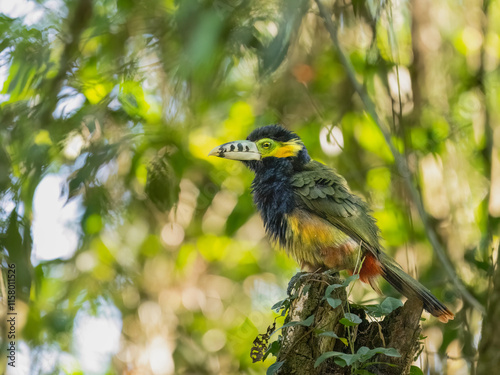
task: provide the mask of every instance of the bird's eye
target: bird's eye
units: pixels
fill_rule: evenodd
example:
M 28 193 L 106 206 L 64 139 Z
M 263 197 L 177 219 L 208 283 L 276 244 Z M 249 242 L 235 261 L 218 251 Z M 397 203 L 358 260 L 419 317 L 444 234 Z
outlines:
M 270 142 L 264 142 L 262 145 L 262 147 L 267 149 L 268 148 L 272 145 L 271 144 Z

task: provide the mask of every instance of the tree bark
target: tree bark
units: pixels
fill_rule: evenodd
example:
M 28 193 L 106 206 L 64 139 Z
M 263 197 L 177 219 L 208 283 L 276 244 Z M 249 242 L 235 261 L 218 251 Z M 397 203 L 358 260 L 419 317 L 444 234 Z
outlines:
M 481 341 L 479 347 L 479 358 L 477 372 L 478 375 L 489 375 L 497 373 L 500 366 L 500 324 L 498 324 L 497 320 L 500 315 L 500 253 L 499 253 L 493 278 L 493 288 L 489 294 L 489 299 L 486 314 L 483 321 Z
M 310 326 L 296 325 L 284 328 L 282 332 L 281 347 L 277 361 L 283 363 L 276 374 L 282 375 L 286 374 L 331 375 L 351 374 L 352 366 L 341 367 L 335 363 L 333 358 L 329 358 L 316 368 L 315 361 L 325 352 L 334 351 L 350 354 L 355 353 L 364 346 L 369 349 L 380 348 L 395 348 L 402 357 L 390 357 L 380 353 L 366 361 L 373 364 L 359 363 L 352 365 L 359 369 L 363 368 L 375 374 L 394 375 L 409 374 L 412 362 L 419 345 L 418 339 L 421 331 L 420 322 L 422 311 L 422 303 L 417 299 L 408 300 L 404 306 L 395 310 L 380 321 L 368 321 L 364 308 L 348 303 L 345 288 L 336 288 L 330 296 L 343 302 L 337 307 L 333 309 L 324 297 L 326 288 L 333 284 L 343 284 L 338 274 L 331 276 L 324 274 L 309 274 L 299 279 L 300 286 L 296 287 L 297 297 L 292 300 L 286 322 L 303 321 L 314 314 L 314 321 Z M 362 321 L 359 325 L 347 328 L 340 321 L 348 311 L 359 316 Z M 340 338 L 347 338 L 350 345 L 346 346 L 341 339 L 318 334 L 325 331 L 333 332 Z

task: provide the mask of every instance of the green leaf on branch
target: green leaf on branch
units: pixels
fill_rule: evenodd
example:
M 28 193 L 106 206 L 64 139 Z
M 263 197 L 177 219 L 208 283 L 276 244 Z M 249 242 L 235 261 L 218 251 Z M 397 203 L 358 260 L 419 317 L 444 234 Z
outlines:
M 342 287 L 342 284 L 332 284 L 328 286 L 325 291 L 325 298 L 329 297 L 330 295 L 334 290 Z
M 368 314 L 374 317 L 379 317 L 387 315 L 403 305 L 403 303 L 398 299 L 390 297 L 387 297 L 381 304 L 377 305 L 373 305 L 365 306 L 366 310 L 367 310 Z
M 299 325 L 308 327 L 311 326 L 314 321 L 314 314 L 302 321 L 295 321 L 289 322 L 285 324 L 281 327 L 281 329 L 293 326 L 295 326 Z
M 362 321 L 357 315 L 350 313 L 345 313 L 344 316 L 339 322 L 345 326 L 348 327 L 359 325 Z
M 315 362 L 314 367 L 317 368 L 322 363 L 326 360 L 333 357 L 339 356 L 344 354 L 345 353 L 334 351 L 329 351 L 331 352 L 327 352 L 323 353 L 320 357 L 319 356 Z
M 329 297 L 328 296 L 327 301 L 331 307 L 335 309 L 336 308 L 342 304 L 342 301 L 339 299 Z
M 323 332 L 319 333 L 319 336 L 323 336 L 330 337 L 334 338 L 339 339 L 340 337 L 332 331 L 325 331 L 327 332 Z
M 359 357 L 360 362 L 365 362 L 367 361 L 375 355 L 378 354 L 383 354 L 392 357 L 399 357 L 401 356 L 397 350 L 393 348 L 384 348 L 380 347 L 378 348 L 370 349 L 364 346 L 360 348 L 359 348 L 357 353 Z
M 359 274 L 354 274 L 345 279 L 343 283 L 341 284 L 332 284 L 327 287 L 325 291 L 325 298 L 329 297 L 331 293 L 335 290 L 339 288 L 345 288 L 352 282 L 359 279 Z
M 359 279 L 359 274 L 354 274 L 346 278 L 342 284 L 343 287 L 347 287 L 350 283 L 355 281 Z
M 276 374 L 279 369 L 281 368 L 285 361 L 278 361 L 280 362 L 276 362 L 269 367 L 266 372 L 266 375 L 272 375 Z
M 349 366 L 357 362 L 361 364 L 367 361 L 375 355 L 378 354 L 384 354 L 388 356 L 396 357 L 400 357 L 400 355 L 395 348 L 380 348 L 370 349 L 364 346 L 358 349 L 357 353 L 351 354 L 334 351 L 327 352 L 322 354 L 315 362 L 315 368 L 319 366 L 324 361 L 329 358 L 335 357 L 335 363 L 342 367 Z
M 278 340 L 272 342 L 269 346 L 263 358 L 263 361 L 265 361 L 268 356 L 271 355 L 277 357 L 277 355 L 281 349 L 281 342 L 280 337 L 282 336 L 279 336 Z
M 272 306 L 271 309 L 271 310 L 279 312 L 283 307 L 286 307 L 288 299 L 284 299 L 284 300 L 279 301 Z M 288 303 L 289 305 L 289 302 Z
M 410 369 L 410 375 L 424 375 L 423 371 L 419 368 L 420 367 L 414 366 L 412 365 Z

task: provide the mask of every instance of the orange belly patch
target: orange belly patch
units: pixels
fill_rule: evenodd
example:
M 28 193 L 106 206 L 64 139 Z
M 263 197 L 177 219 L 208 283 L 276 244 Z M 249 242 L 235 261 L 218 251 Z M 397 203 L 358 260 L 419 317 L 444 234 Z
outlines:
M 360 273 L 359 271 L 360 280 L 366 283 L 371 283 L 371 279 L 375 278 L 381 274 L 381 266 L 379 261 L 371 253 L 367 253 L 361 268 Z
M 381 273 L 381 266 L 379 261 L 375 257 L 375 256 L 370 253 L 366 253 L 362 266 L 359 272 L 359 277 L 362 282 L 370 284 L 370 285 L 377 293 L 382 294 L 377 282 L 377 278 Z M 353 269 L 348 270 L 351 276 L 354 273 Z

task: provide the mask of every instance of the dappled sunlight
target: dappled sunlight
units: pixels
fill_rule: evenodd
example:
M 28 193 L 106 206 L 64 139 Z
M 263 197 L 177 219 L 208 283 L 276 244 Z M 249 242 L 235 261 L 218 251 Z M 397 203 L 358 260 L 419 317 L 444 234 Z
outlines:
M 122 326 L 121 315 L 118 309 L 114 306 L 104 302 L 97 309 L 97 314 L 92 313 L 89 305 L 84 306 L 76 315 L 74 323 L 75 324 L 74 331 L 73 344 L 82 369 L 85 373 L 92 374 L 97 374 L 102 373 L 104 369 L 108 368 L 112 356 L 118 352 L 121 328 Z
M 339 155 L 342 151 L 344 146 L 344 140 L 341 129 L 336 126 L 331 128 L 325 127 L 321 129 L 320 136 L 320 141 L 322 149 L 325 154 L 329 156 L 335 156 Z
M 81 210 L 81 200 L 74 200 L 67 203 L 67 198 L 61 193 L 66 179 L 64 175 L 49 175 L 40 182 L 34 196 L 33 217 L 33 231 L 34 247 L 32 256 L 33 262 L 38 263 L 44 260 L 50 260 L 58 258 L 70 258 L 77 249 L 79 236 L 77 223 Z
M 421 160 L 420 166 L 423 183 L 426 187 L 423 196 L 427 212 L 437 218 L 445 218 L 449 215 L 450 207 L 446 193 L 446 188 L 444 184 L 443 167 L 443 163 L 439 156 L 428 155 Z

